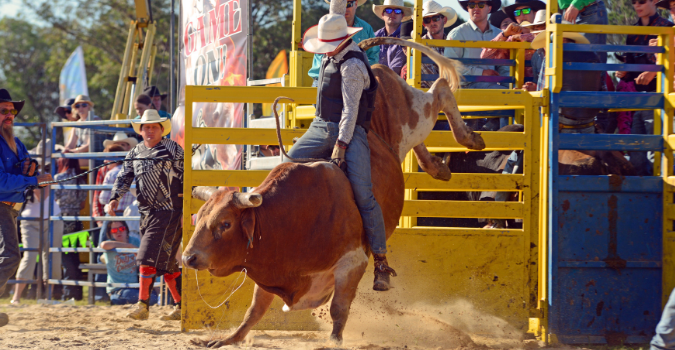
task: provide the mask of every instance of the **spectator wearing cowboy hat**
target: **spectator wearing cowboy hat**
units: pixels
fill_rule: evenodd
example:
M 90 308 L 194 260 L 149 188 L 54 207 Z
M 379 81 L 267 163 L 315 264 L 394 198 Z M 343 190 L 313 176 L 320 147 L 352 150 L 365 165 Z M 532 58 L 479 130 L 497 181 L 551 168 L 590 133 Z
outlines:
M 490 14 L 489 20 L 490 24 L 502 30 L 503 32 L 507 28 L 509 24 L 514 23 L 516 22 L 510 18 L 507 14 L 502 11 L 497 11 L 497 12 Z
M 501 33 L 491 41 L 512 42 L 532 42 L 537 34 L 531 31 L 539 31 L 546 28 L 546 9 L 536 11 L 536 15 L 530 16 L 534 18 L 531 22 L 528 14 L 526 19 L 522 14 L 516 17 L 519 23 L 512 23 Z M 484 48 L 481 54 L 481 58 L 486 59 L 510 59 L 510 50 L 506 49 Z M 531 60 L 535 50 L 525 50 L 525 60 Z M 532 67 L 525 67 L 525 77 L 533 77 L 533 72 Z M 515 11 L 521 11 L 522 9 Z
M 351 39 L 361 28 L 348 27 L 344 17 L 346 0 L 332 0 L 329 13 L 321 18 L 318 25 L 310 28 L 303 38 L 302 45 L 306 51 L 326 55 L 322 60 L 319 85 L 317 92 L 316 117 L 306 133 L 298 140 L 289 153 L 290 158 L 324 158 L 331 157 L 331 162 L 343 169 L 346 164 L 346 172 L 356 204 L 363 218 L 364 230 L 375 260 L 375 277 L 373 289 L 381 291 L 389 290 L 389 274 L 395 275 L 395 271 L 389 267 L 386 258 L 386 236 L 382 211 L 373 194 L 370 170 L 370 155 L 367 133 L 378 84 L 362 50 Z
M 168 315 L 160 318 L 164 320 L 181 320 L 180 304 L 181 296 L 177 284 L 180 273 L 175 257 L 181 242 L 181 222 L 183 205 L 181 195 L 183 188 L 183 149 L 175 141 L 163 137 L 171 133 L 171 120 L 160 117 L 156 110 L 148 108 L 140 119 L 132 120 L 132 125 L 137 133 L 143 136 L 143 140 L 128 153 L 127 158 L 164 158 L 168 161 L 148 161 L 138 160 L 125 162 L 115 181 L 107 207 L 108 215 L 115 216 L 123 196 L 129 192 L 133 181 L 136 180 L 141 221 L 140 226 L 141 242 L 136 261 L 139 266 L 140 278 L 139 300 L 136 308 L 126 316 L 138 320 L 146 320 L 149 316 L 150 293 L 155 277 L 163 275 L 175 302 L 174 310 Z
M 152 102 L 150 108 L 156 109 L 162 118 L 167 118 L 171 119 L 171 114 L 167 112 L 162 109 L 162 103 L 166 98 L 168 94 L 162 94 L 158 88 L 155 85 L 146 87 L 143 91 L 143 94 L 151 98 Z M 140 116 L 144 113 L 140 113 L 138 115 Z
M 368 0 L 348 0 L 347 2 L 345 16 L 348 26 L 364 29 L 355 34 L 351 39 L 357 44 L 366 39 L 375 37 L 374 31 L 371 25 L 366 22 L 355 15 L 357 7 L 363 5 Z M 307 74 L 313 79 L 312 87 L 317 87 L 321 61 L 324 55 L 319 54 L 315 54 L 312 62 L 312 66 Z M 374 46 L 367 50 L 366 53 L 369 65 L 379 63 L 380 51 L 380 46 Z M 330 1 L 326 0 L 325 1 L 330 4 Z
M 435 1 L 431 0 L 423 3 L 423 25 L 427 32 L 420 38 L 431 40 L 444 40 L 444 29 L 453 25 L 457 20 L 457 13 L 450 7 L 444 7 Z M 437 64 L 433 64 L 425 63 L 421 65 L 421 74 L 439 75 Z M 421 88 L 430 88 L 433 82 L 425 81 L 421 81 Z M 402 68 L 401 77 L 406 80 L 408 70 L 407 65 Z M 404 33 L 401 38 L 405 38 L 407 34 L 406 24 L 413 24 L 413 22 L 407 22 L 403 26 Z M 441 54 L 444 53 L 445 47 L 431 47 Z M 437 125 L 441 122 L 447 125 L 447 121 L 438 121 Z
M 65 152 L 80 153 L 89 152 L 90 148 L 90 139 L 92 134 L 91 129 L 79 128 L 75 128 L 65 145 Z M 93 110 L 94 103 L 85 95 L 78 95 L 75 99 L 72 105 L 73 114 L 78 122 L 96 120 L 100 120 L 99 116 L 94 115 Z M 88 166 L 88 160 L 80 159 L 80 166 Z
M 35 170 L 35 165 L 30 160 L 30 156 L 25 146 L 14 134 L 13 127 L 15 118 L 24 106 L 25 101 L 14 101 L 7 89 L 0 89 L 0 235 L 0 290 L 4 290 L 7 282 L 15 273 L 19 265 L 21 257 L 18 242 L 18 235 L 16 221 L 22 204 L 26 199 L 25 190 L 42 182 L 51 181 L 51 174 L 42 174 L 37 176 L 32 176 Z M 0 313 L 0 328 L 10 322 L 6 313 Z
M 587 24 L 608 25 L 608 14 L 606 6 L 603 0 L 558 0 L 558 4 L 564 20 L 573 24 Z M 606 44 L 607 34 L 596 34 L 584 33 L 584 36 L 588 39 L 591 44 Z M 597 52 L 596 54 L 599 58 L 601 63 L 607 63 L 607 52 Z
M 385 22 L 384 27 L 375 32 L 375 37 L 391 37 L 400 38 L 401 34 L 401 23 L 410 20 L 413 13 L 413 9 L 405 6 L 403 0 L 385 0 L 382 5 L 373 5 L 373 13 Z M 402 46 L 398 45 L 380 45 L 379 63 L 388 67 L 394 71 L 399 76 L 402 69 L 407 62 L 407 58 Z
M 469 12 L 469 20 L 461 25 L 453 29 L 447 36 L 447 40 L 474 41 L 490 41 L 496 37 L 500 32 L 498 28 L 489 23 L 488 18 L 488 14 L 497 12 L 501 5 L 501 0 L 491 0 L 487 1 L 479 0 L 471 0 L 461 1 L 459 2 L 463 9 Z M 508 75 L 509 67 L 506 66 L 498 68 L 500 72 L 497 71 L 495 66 L 487 65 L 466 65 L 463 75 L 486 76 L 491 76 Z M 445 52 L 445 56 L 452 59 L 461 58 L 480 58 L 482 49 L 476 48 L 446 47 Z M 501 120 L 493 118 L 489 121 L 486 119 L 478 119 L 472 120 L 467 123 L 473 130 L 498 130 L 500 123 L 505 125 L 508 121 L 508 117 Z M 480 89 L 504 89 L 508 87 L 496 83 L 495 82 L 463 82 L 463 88 Z
M 72 110 L 72 104 L 73 106 L 75 99 L 71 98 L 66 101 L 65 105 L 59 106 L 54 110 L 54 113 L 58 115 L 63 119 L 66 119 L 66 121 L 75 121 L 77 120 L 75 116 L 73 115 Z

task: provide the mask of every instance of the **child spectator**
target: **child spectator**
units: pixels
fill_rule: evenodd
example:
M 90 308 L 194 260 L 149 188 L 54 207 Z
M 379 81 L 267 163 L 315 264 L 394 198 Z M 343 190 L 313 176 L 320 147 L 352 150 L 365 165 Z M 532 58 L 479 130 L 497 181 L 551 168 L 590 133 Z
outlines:
M 107 223 L 108 240 L 101 242 L 100 248 L 107 250 L 102 257 L 102 261 L 106 262 L 107 274 L 107 283 L 138 283 L 138 268 L 136 264 L 136 254 L 132 253 L 118 253 L 113 249 L 120 248 L 138 248 L 140 242 L 137 238 L 129 236 L 129 229 L 125 222 L 121 221 L 113 221 Z M 114 287 L 108 286 L 106 290 L 110 297 L 110 301 L 112 305 L 136 304 L 138 298 L 139 292 L 138 288 Z M 153 292 L 150 299 L 151 304 L 157 304 L 157 295 Z

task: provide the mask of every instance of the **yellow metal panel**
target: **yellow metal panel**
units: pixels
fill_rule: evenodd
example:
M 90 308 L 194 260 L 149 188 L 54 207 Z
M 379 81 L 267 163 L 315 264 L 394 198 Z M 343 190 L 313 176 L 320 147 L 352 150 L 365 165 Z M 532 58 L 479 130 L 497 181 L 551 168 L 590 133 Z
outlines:
M 524 149 L 526 144 L 524 133 L 512 132 L 480 132 L 486 144 L 486 150 L 513 150 Z M 466 148 L 455 141 L 450 131 L 432 131 L 425 141 L 425 145 L 431 148 L 440 147 L 455 148 L 455 151 L 463 151 L 467 150 Z M 439 152 L 439 150 L 434 150 L 430 152 Z
M 215 186 L 238 187 L 258 187 L 266 177 L 269 172 L 268 170 L 193 170 L 193 186 Z
M 426 173 L 416 172 L 404 173 L 405 185 L 406 189 L 414 189 L 419 191 L 432 190 L 480 191 L 507 190 L 515 191 L 522 190 L 524 179 L 523 175 L 481 174 L 474 174 L 454 173 L 449 181 L 442 181 L 434 179 Z
M 674 34 L 674 27 L 656 27 L 634 26 L 606 25 L 569 24 L 557 24 L 553 23 L 548 25 L 547 30 L 556 31 L 560 33 L 565 32 L 593 33 L 598 34 L 626 34 L 643 35 Z
M 450 181 L 442 181 L 434 179 L 426 173 L 412 172 L 404 174 L 406 189 L 422 190 L 469 191 L 490 191 L 499 190 L 518 191 L 523 189 L 524 176 L 516 174 L 512 175 L 490 174 L 469 174 L 459 173 L 453 174 Z M 270 171 L 267 170 L 192 170 L 192 186 L 211 186 L 256 187 L 260 185 Z
M 278 96 L 285 96 L 294 99 L 296 104 L 311 104 L 316 102 L 316 88 L 308 87 L 282 87 L 260 86 L 185 86 L 193 90 L 194 102 L 221 102 L 244 103 L 272 103 Z
M 394 231 L 396 235 L 407 235 L 430 236 L 457 236 L 478 235 L 486 237 L 493 237 L 508 236 L 512 237 L 524 235 L 524 231 L 515 229 L 483 229 L 479 228 L 439 227 L 434 227 L 416 226 L 411 228 L 398 228 Z
M 236 128 L 193 128 L 194 139 L 203 144 L 242 144 L 261 145 L 269 144 L 274 145 L 278 143 L 276 131 L 272 129 L 258 129 Z M 292 145 L 292 141 L 294 137 L 299 137 L 303 135 L 306 130 L 298 130 L 282 129 L 281 134 L 284 145 Z
M 662 276 L 663 280 L 662 285 L 662 305 L 665 305 L 673 288 L 675 288 L 675 236 L 675 231 L 672 231 L 672 224 L 670 228 L 665 230 L 663 236 L 663 257 Z M 673 222 L 668 220 L 664 220 L 664 222 Z
M 476 218 L 522 218 L 524 204 L 520 202 L 497 202 L 475 201 L 450 201 L 428 200 L 405 200 L 401 216 L 428 217 Z
M 490 48 L 513 49 L 532 49 L 530 42 L 514 42 L 492 41 L 470 41 L 448 40 L 441 40 L 423 39 L 416 42 L 418 42 L 426 46 L 447 47 L 478 48 Z

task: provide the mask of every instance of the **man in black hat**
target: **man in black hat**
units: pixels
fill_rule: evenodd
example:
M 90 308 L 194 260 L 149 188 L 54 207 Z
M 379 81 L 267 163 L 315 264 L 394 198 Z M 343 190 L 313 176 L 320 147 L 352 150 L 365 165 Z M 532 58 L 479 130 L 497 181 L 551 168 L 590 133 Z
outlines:
M 171 119 L 171 115 L 167 112 L 162 109 L 162 102 L 167 96 L 167 94 L 161 94 L 160 90 L 155 86 L 147 86 L 143 91 L 143 94 L 149 96 L 152 100 L 152 104 L 162 118 L 167 118 Z
M 75 98 L 71 98 L 66 101 L 65 105 L 59 106 L 54 110 L 54 113 L 58 115 L 63 119 L 66 119 L 66 121 L 77 121 L 77 118 L 73 116 L 72 111 L 72 106 L 75 102 Z
M 24 101 L 13 101 L 7 89 L 0 89 L 0 140 L 0 292 L 4 290 L 6 283 L 14 274 L 19 265 L 21 257 L 19 249 L 16 221 L 21 204 L 26 200 L 24 191 L 31 186 L 37 186 L 42 182 L 52 181 L 51 174 L 44 174 L 34 177 L 35 163 L 31 162 L 30 156 L 26 148 L 19 139 L 14 136 L 13 127 L 15 118 L 24 105 Z M 7 314 L 0 313 L 0 327 L 6 325 L 9 320 Z

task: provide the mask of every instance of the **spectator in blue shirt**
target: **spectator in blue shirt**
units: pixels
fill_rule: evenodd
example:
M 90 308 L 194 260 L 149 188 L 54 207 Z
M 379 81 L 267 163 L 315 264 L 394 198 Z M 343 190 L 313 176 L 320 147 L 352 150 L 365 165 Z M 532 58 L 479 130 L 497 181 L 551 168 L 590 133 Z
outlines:
M 373 13 L 385 22 L 385 26 L 374 33 L 376 37 L 389 37 L 400 38 L 401 34 L 401 23 L 410 20 L 413 13 L 413 9 L 405 6 L 403 0 L 385 0 L 382 5 L 373 5 Z M 379 63 L 388 67 L 394 71 L 399 76 L 403 67 L 407 62 L 407 58 L 402 46 L 398 45 L 380 45 Z
M 7 282 L 15 273 L 19 265 L 21 257 L 19 249 L 16 221 L 21 204 L 26 200 L 24 192 L 29 186 L 38 186 L 38 183 L 52 180 L 51 174 L 43 174 L 36 177 L 30 175 L 36 170 L 30 161 L 30 156 L 26 148 L 20 140 L 13 135 L 14 119 L 24 105 L 24 101 L 13 101 L 7 89 L 0 89 L 0 139 L 0 291 L 4 290 Z M 10 321 L 6 313 L 0 313 L 0 328 Z
M 368 0 L 348 0 L 345 16 L 349 27 L 364 28 L 351 38 L 357 44 L 363 40 L 375 37 L 375 34 L 370 24 L 363 20 L 355 16 L 357 7 L 365 3 Z M 312 87 L 316 87 L 318 83 L 318 79 L 321 66 L 321 61 L 325 55 L 322 54 L 315 54 L 313 59 L 312 66 L 307 74 L 313 79 Z M 374 46 L 366 51 L 368 62 L 371 66 L 379 62 L 380 48 L 379 46 Z

